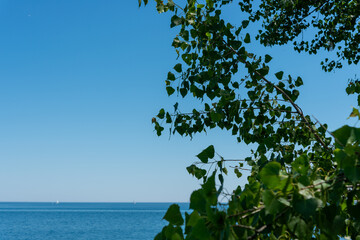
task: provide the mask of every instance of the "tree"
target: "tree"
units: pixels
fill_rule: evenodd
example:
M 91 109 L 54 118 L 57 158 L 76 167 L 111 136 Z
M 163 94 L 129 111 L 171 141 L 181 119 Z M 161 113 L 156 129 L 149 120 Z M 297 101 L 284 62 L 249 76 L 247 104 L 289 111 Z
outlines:
M 257 144 L 253 154 L 244 160 L 240 160 L 233 173 L 241 177 L 245 164 L 251 167 L 251 173 L 244 188 L 238 187 L 229 196 L 229 202 L 224 205 L 217 200 L 223 193 L 224 176 L 230 174 L 226 168 L 228 160 L 221 158 L 216 161 L 214 146 L 210 146 L 197 155 L 202 164 L 209 164 L 215 168 L 202 169 L 196 163 L 187 168 L 188 172 L 203 182 L 200 188 L 192 193 L 190 199 L 191 214 L 186 213 L 184 221 L 177 205 L 172 205 L 164 217 L 169 223 L 154 239 L 338 239 L 342 237 L 360 240 L 360 128 L 344 126 L 333 132 L 328 132 L 326 124 L 315 124 L 310 117 L 303 112 L 296 102 L 299 95 L 299 88 L 303 83 L 301 77 L 286 76 L 282 70 L 273 76 L 268 74 L 271 55 L 257 56 L 247 49 L 252 37 L 245 31 L 249 24 L 262 22 L 262 26 L 255 38 L 263 45 L 281 45 L 293 41 L 295 50 L 315 54 L 322 49 L 329 51 L 336 49 L 336 59 L 326 59 L 321 63 L 325 71 L 341 68 L 344 61 L 355 65 L 360 61 L 359 46 L 359 27 L 360 2 L 342 0 L 300 1 L 244 0 L 236 1 L 245 19 L 237 26 L 224 20 L 221 13 L 223 6 L 235 2 L 228 0 L 209 0 L 203 1 L 187 0 L 183 7 L 170 0 L 165 2 L 156 0 L 157 12 L 171 12 L 171 26 L 180 29 L 172 44 L 180 59 L 172 71 L 167 74 L 166 89 L 169 96 L 177 92 L 183 97 L 193 96 L 202 102 L 203 109 L 193 109 L 191 113 L 181 113 L 176 102 L 173 113 L 162 109 L 153 121 L 158 136 L 164 129 L 162 122 L 170 124 L 171 133 L 189 136 L 215 128 L 231 131 L 238 141 Z M 298 34 L 310 27 L 317 31 L 311 40 L 297 41 Z M 360 82 L 354 79 L 346 89 L 348 94 L 360 94 Z M 360 118 L 359 109 L 354 109 L 350 116 Z M 240 97 L 239 91 L 246 93 L 246 97 Z M 139 0 L 139 5 L 149 2 Z

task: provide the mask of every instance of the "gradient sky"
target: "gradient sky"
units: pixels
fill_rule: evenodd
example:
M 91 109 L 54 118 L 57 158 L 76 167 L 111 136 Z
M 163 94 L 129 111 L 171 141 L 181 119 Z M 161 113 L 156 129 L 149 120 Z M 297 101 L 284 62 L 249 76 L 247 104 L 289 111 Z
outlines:
M 176 54 L 171 46 L 172 39 L 176 34 L 176 29 L 170 29 L 169 14 L 158 15 L 152 4 L 144 8 L 138 8 L 138 1 L 110 1 L 83 0 L 71 1 L 49 0 L 0 0 L 0 201 L 98 201 L 105 202 L 152 201 L 171 202 L 188 201 L 191 192 L 201 183 L 188 174 L 185 167 L 196 161 L 195 155 L 210 144 L 214 144 L 217 152 L 226 158 L 243 158 L 249 155 L 249 147 L 236 143 L 236 138 L 229 133 L 216 130 L 205 134 L 195 136 L 193 140 L 176 136 L 169 137 L 166 130 L 163 136 L 157 138 L 150 120 L 162 106 L 171 109 L 177 98 L 167 98 L 164 81 L 168 72 L 176 62 Z M 271 66 L 273 73 L 282 70 L 295 76 L 302 76 L 305 84 L 301 89 L 299 103 L 306 114 L 315 115 L 321 122 L 327 122 L 332 130 L 344 124 L 355 124 L 350 120 L 345 120 L 356 103 L 355 98 L 346 96 L 345 89 L 347 79 L 355 77 L 356 69 L 353 65 L 331 73 L 323 73 L 319 64 L 325 53 L 315 56 L 295 53 L 291 47 L 264 48 L 254 44 L 257 53 L 263 54 L 268 53 L 274 57 Z M 225 12 L 227 18 L 233 21 L 239 21 L 239 9 L 227 8 Z M 228 182 L 229 189 L 237 184 L 244 184 L 244 179 L 238 180 L 231 178 Z M 196 102 L 186 101 L 187 107 Z

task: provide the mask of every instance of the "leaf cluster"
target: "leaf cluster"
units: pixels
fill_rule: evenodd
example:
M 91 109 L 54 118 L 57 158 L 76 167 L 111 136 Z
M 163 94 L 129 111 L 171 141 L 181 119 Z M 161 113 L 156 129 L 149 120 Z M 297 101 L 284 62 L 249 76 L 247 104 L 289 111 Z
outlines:
M 262 26 L 257 36 L 260 42 L 266 46 L 282 45 L 292 41 L 295 50 L 300 52 L 304 51 L 312 54 L 316 54 L 321 50 L 331 51 L 335 50 L 337 59 L 331 59 L 327 58 L 321 62 L 322 66 L 325 71 L 330 71 L 336 68 L 342 68 L 344 60 L 349 64 L 357 64 L 360 60 L 359 42 L 360 38 L 360 2 L 356 0 L 333 0 L 281 1 L 265 0 L 261 1 L 243 0 L 239 4 L 243 12 L 248 12 L 250 21 L 262 21 Z M 315 32 L 314 35 L 304 30 L 311 28 Z M 253 6 L 259 1 L 259 5 Z
M 310 117 L 304 114 L 297 102 L 303 82 L 301 77 L 294 77 L 281 71 L 270 75 L 271 55 L 259 56 L 249 50 L 250 42 L 255 38 L 265 45 L 284 44 L 292 40 L 311 25 L 319 30 L 319 36 L 329 37 L 335 45 L 345 40 L 345 47 L 356 40 L 358 26 L 346 21 L 348 14 L 359 14 L 349 5 L 358 3 L 343 1 L 277 1 L 263 0 L 256 9 L 251 0 L 239 1 L 241 11 L 249 14 L 238 27 L 222 19 L 222 7 L 232 1 L 207 0 L 202 2 L 187 0 L 184 8 L 170 0 L 166 2 L 155 0 L 158 12 L 168 12 L 172 14 L 170 26 L 179 30 L 172 43 L 179 58 L 178 62 L 167 75 L 166 88 L 168 95 L 176 94 L 183 98 L 191 96 L 201 101 L 202 107 L 188 112 L 182 112 L 177 102 L 171 112 L 162 108 L 153 120 L 157 134 L 161 135 L 164 129 L 163 124 L 170 124 L 170 133 L 192 137 L 196 134 L 218 128 L 228 131 L 240 142 L 255 144 L 251 157 L 241 160 L 216 159 L 215 148 L 211 145 L 197 155 L 199 161 L 186 168 L 190 174 L 202 181 L 201 188 L 193 192 L 190 198 L 191 213 L 185 213 L 185 221 L 177 205 L 171 205 L 164 218 L 169 223 L 154 239 L 337 239 L 341 237 L 360 238 L 360 160 L 360 128 L 345 126 L 331 133 L 327 129 L 327 125 L 312 121 Z M 233 172 L 240 179 L 243 171 L 251 171 L 244 188 L 239 186 L 230 193 L 224 189 L 224 181 L 229 172 L 227 168 L 230 161 L 237 162 Z M 309 45 L 294 43 L 298 51 L 304 50 L 316 54 L 321 47 L 329 50 L 327 39 L 315 37 Z M 247 30 L 249 23 L 263 20 L 263 31 L 253 38 Z M 342 59 L 347 59 L 356 64 L 358 60 L 358 49 L 349 48 L 351 55 L 337 55 Z M 360 82 L 355 80 L 350 82 L 347 90 L 348 94 L 360 94 Z M 306 19 L 316 12 L 326 15 L 310 22 Z M 354 109 L 350 116 L 360 118 L 359 110 Z M 331 31 L 345 25 L 336 34 Z M 326 70 L 337 66 L 325 66 Z M 347 31 L 352 31 L 352 35 L 347 35 Z M 335 26 L 329 28 L 329 22 Z

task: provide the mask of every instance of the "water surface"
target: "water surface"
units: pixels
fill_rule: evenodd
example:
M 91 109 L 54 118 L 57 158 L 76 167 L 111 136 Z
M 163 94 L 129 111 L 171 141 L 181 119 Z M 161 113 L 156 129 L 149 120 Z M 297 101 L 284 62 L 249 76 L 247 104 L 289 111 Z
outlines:
M 124 240 L 135 240 L 139 239 L 150 240 L 158 233 L 167 222 L 162 219 L 171 203 L 69 203 L 24 203 L 2 202 L 0 205 L 0 239 L 13 240 L 43 240 L 47 239 L 56 240 L 82 239 L 91 240 L 119 239 Z M 188 203 L 181 203 L 180 206 L 183 213 L 188 209 Z

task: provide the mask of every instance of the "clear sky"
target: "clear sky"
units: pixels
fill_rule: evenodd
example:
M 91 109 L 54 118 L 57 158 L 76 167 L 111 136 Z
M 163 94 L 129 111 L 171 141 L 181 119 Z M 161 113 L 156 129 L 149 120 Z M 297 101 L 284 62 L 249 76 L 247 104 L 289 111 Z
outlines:
M 217 152 L 227 158 L 243 158 L 248 156 L 249 148 L 236 142 L 236 138 L 225 132 L 212 131 L 205 135 L 196 135 L 193 140 L 176 136 L 170 138 L 166 130 L 161 138 L 156 136 L 150 120 L 161 107 L 171 108 L 177 98 L 168 98 L 164 87 L 166 75 L 176 62 L 176 54 L 170 45 L 177 30 L 170 29 L 169 14 L 158 15 L 152 4 L 144 8 L 138 8 L 138 1 L 110 1 L 84 0 L 72 1 L 50 0 L 0 0 L 0 201 L 108 201 L 115 202 L 138 201 L 188 201 L 191 191 L 198 187 L 199 182 L 187 174 L 185 167 L 196 161 L 195 155 L 210 144 L 214 144 Z M 271 66 L 274 72 L 282 70 L 295 76 L 302 75 L 305 85 L 301 89 L 300 104 L 306 114 L 314 115 L 323 122 L 327 122 L 332 130 L 344 124 L 355 123 L 346 119 L 356 102 L 347 96 L 344 90 L 348 79 L 356 74 L 356 67 L 346 67 L 333 73 L 321 72 L 320 61 L 325 56 L 311 56 L 294 53 L 290 47 L 263 48 L 256 45 L 255 51 L 262 54 L 269 53 L 274 57 Z M 237 21 L 233 16 L 239 16 L 239 9 L 229 8 L 225 11 L 229 19 Z M 229 179 L 229 187 L 244 183 L 244 180 Z

